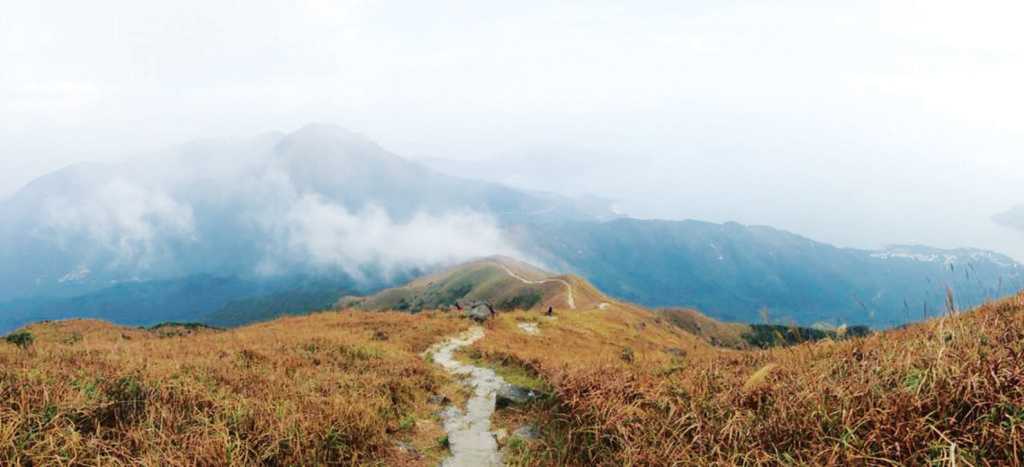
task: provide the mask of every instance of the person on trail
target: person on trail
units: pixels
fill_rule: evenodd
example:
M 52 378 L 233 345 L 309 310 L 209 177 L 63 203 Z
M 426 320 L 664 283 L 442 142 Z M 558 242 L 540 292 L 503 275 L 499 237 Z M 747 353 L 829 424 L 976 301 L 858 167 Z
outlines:
M 487 306 L 489 310 L 492 317 L 495 316 L 496 313 L 493 307 L 489 304 L 487 304 Z
M 548 310 L 547 308 L 546 316 L 553 316 L 553 307 L 549 305 Z

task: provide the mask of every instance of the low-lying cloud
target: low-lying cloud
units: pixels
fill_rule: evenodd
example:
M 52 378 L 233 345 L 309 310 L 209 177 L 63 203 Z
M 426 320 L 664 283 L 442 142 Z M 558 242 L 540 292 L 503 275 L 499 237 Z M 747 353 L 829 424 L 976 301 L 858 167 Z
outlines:
M 460 262 L 479 257 L 497 254 L 516 256 L 517 252 L 504 237 L 494 220 L 486 215 L 470 211 L 459 211 L 436 215 L 420 212 L 404 223 L 397 223 L 382 207 L 370 206 L 357 214 L 318 195 L 311 194 L 300 197 L 280 222 L 275 253 L 263 264 L 271 271 L 282 265 L 298 263 L 320 268 L 339 268 L 351 276 L 362 279 L 365 267 L 371 267 L 388 277 L 411 268 L 424 268 Z

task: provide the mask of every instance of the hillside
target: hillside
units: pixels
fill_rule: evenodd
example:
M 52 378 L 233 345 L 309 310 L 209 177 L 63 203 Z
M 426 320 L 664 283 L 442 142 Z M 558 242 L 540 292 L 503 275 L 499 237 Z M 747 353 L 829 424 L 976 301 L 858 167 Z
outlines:
M 504 314 L 488 326 L 488 335 L 474 345 L 473 352 L 497 366 L 517 366 L 549 384 L 554 397 L 515 414 L 513 418 L 537 420 L 541 439 L 515 448 L 507 462 L 516 465 L 861 465 L 1018 465 L 1024 438 L 1024 298 L 1023 294 L 964 313 L 953 314 L 903 328 L 837 342 L 828 339 L 783 349 L 741 351 L 713 348 L 693 339 L 676 340 L 678 348 L 651 346 L 664 331 L 653 316 L 592 312 L 562 313 L 553 321 L 522 312 Z M 524 335 L 517 323 L 538 321 L 540 335 Z M 628 320 L 616 326 L 608 323 L 613 316 Z
M 553 274 L 521 261 L 506 257 L 491 257 L 455 266 L 417 279 L 403 286 L 385 290 L 365 298 L 347 297 L 337 303 L 338 308 L 352 307 L 370 310 L 395 310 L 416 312 L 426 309 L 437 309 L 448 308 L 465 303 L 486 302 L 498 310 L 537 309 L 550 307 L 565 308 L 590 307 L 610 300 L 580 278 Z
M 414 316 L 400 313 L 328 313 L 279 320 L 229 331 L 180 332 L 188 326 L 166 326 L 152 330 L 129 328 L 92 320 L 57 321 L 32 325 L 24 329 L 36 338 L 26 350 L 0 341 L 0 465 L 76 464 L 81 465 L 268 465 L 363 464 L 376 459 L 391 465 L 432 465 L 445 454 L 436 440 L 445 434 L 432 414 L 441 408 L 438 396 L 460 401 L 462 397 L 450 378 L 418 355 L 437 339 L 466 328 L 466 322 L 426 313 Z M 399 441 L 418 451 L 418 461 L 395 447 Z
M 542 306 L 497 313 L 455 356 L 467 365 L 492 369 L 503 379 L 542 392 L 538 399 L 497 409 L 486 433 L 498 437 L 505 462 L 512 465 L 925 464 L 940 462 L 976 465 L 1012 464 L 1024 443 L 1024 294 L 911 326 L 838 341 L 830 338 L 779 349 L 741 350 L 712 346 L 712 335 L 722 344 L 742 333 L 742 326 L 716 322 L 695 312 L 656 313 L 641 307 L 604 298 L 573 276 L 557 276 L 578 291 L 575 309 L 564 303 L 547 316 Z M 346 311 L 292 317 L 226 330 L 176 323 L 144 330 L 84 319 L 34 324 L 0 344 L 0 464 L 34 463 L 333 464 L 435 465 L 448 455 L 447 412 L 471 399 L 468 390 L 430 361 L 439 343 L 470 328 L 470 321 L 452 312 Z M 412 282 L 397 300 L 428 296 L 468 278 L 481 297 L 511 297 L 518 293 L 493 294 L 511 276 L 505 266 L 527 281 L 547 281 L 545 272 L 502 258 L 491 258 Z M 396 292 L 383 292 L 374 302 L 394 301 Z M 541 300 L 566 302 L 555 289 Z
M 582 278 L 571 275 L 557 275 L 512 258 L 498 256 L 481 259 L 449 268 L 414 280 L 403 286 L 387 289 L 367 297 L 347 296 L 335 303 L 335 309 L 390 310 L 416 313 L 424 310 L 447 309 L 464 309 L 475 303 L 486 303 L 500 311 L 527 310 L 546 311 L 548 307 L 560 310 L 597 310 L 611 314 L 628 312 L 653 313 L 643 307 L 612 299 Z M 715 346 L 739 349 L 761 348 L 789 345 L 828 338 L 837 339 L 868 334 L 869 330 L 863 326 L 844 327 L 842 333 L 792 325 L 752 324 L 718 321 L 694 309 L 660 309 L 652 311 L 660 321 L 683 330 Z

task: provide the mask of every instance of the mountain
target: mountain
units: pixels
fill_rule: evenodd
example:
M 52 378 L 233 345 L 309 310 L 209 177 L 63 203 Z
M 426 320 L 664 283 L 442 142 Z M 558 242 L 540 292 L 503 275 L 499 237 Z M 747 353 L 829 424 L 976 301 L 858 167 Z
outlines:
M 139 161 L 116 165 L 81 164 L 39 178 L 0 204 L 0 213 L 7 221 L 0 229 L 0 301 L 35 296 L 71 296 L 104 288 L 115 282 L 177 278 L 199 273 L 226 276 L 330 269 L 370 282 L 389 282 L 388 275 L 420 266 L 434 266 L 447 261 L 498 252 L 500 245 L 472 235 L 490 225 L 492 216 L 509 222 L 536 218 L 559 219 L 593 218 L 594 207 L 553 195 L 521 192 L 503 186 L 445 176 L 397 156 L 355 133 L 329 125 L 310 125 L 288 135 L 266 135 L 243 142 L 197 142 Z M 429 230 L 444 235 L 475 223 L 482 226 L 468 233 L 464 243 L 432 258 L 415 251 L 389 256 L 384 246 L 356 238 L 371 230 L 388 231 L 397 225 Z M 326 238 L 333 235 L 348 244 L 341 253 L 321 251 L 337 247 Z
M 546 264 L 581 275 L 612 296 L 654 307 L 686 306 L 696 308 L 716 318 L 729 321 L 760 322 L 765 311 L 772 322 L 810 324 L 825 322 L 835 326 L 847 323 L 891 326 L 943 313 L 948 288 L 953 291 L 956 305 L 963 308 L 1024 289 L 1024 267 L 1005 256 L 976 249 L 945 250 L 916 246 L 895 246 L 879 251 L 839 248 L 769 227 L 687 221 L 618 219 L 609 221 L 577 221 L 535 224 L 521 231 L 521 243 L 532 246 L 527 251 Z
M 304 313 L 328 308 L 341 297 L 368 290 L 344 277 L 315 276 L 311 277 L 290 276 L 259 280 L 205 275 L 194 275 L 180 278 L 145 281 L 129 281 L 98 290 L 71 297 L 26 298 L 0 303 L 0 333 L 7 332 L 29 323 L 42 320 L 56 320 L 72 318 L 96 318 L 134 326 L 149 326 L 166 322 L 196 322 L 223 327 L 236 326 L 292 313 Z
M 80 164 L 43 176 L 0 203 L 0 274 L 0 326 L 80 313 L 135 323 L 169 319 L 231 325 L 288 313 L 307 312 L 351 293 L 366 294 L 473 259 L 498 255 L 516 257 L 590 281 L 611 296 L 653 307 L 693 307 L 719 320 L 758 322 L 766 309 L 772 323 L 891 326 L 941 312 L 949 286 L 960 308 L 1024 288 L 1020 265 L 1003 255 L 975 250 L 935 250 L 924 247 L 898 247 L 877 251 L 838 248 L 768 227 L 700 222 L 626 219 L 614 213 L 610 203 L 593 198 L 576 199 L 444 175 L 392 153 L 360 135 L 336 126 L 315 124 L 287 134 L 271 133 L 243 141 L 199 141 L 118 165 Z M 150 305 L 132 308 L 141 299 Z
M 1022 231 L 1024 231 L 1024 205 L 1018 205 L 1006 211 L 993 216 L 993 221 L 1002 226 Z
M 150 157 L 121 164 L 79 164 L 43 176 L 0 203 L 0 243 L 0 330 L 38 319 L 53 319 L 80 314 L 142 324 L 169 320 L 206 320 L 221 325 L 243 323 L 232 309 L 245 302 L 247 314 L 261 309 L 265 319 L 285 312 L 306 312 L 329 305 L 343 295 L 397 284 L 428 270 L 495 253 L 515 253 L 515 248 L 502 237 L 499 223 L 538 219 L 573 219 L 606 217 L 599 206 L 544 193 L 527 193 L 498 185 L 446 176 L 394 155 L 364 137 L 332 125 L 310 125 L 290 134 L 267 134 L 242 142 L 204 141 L 187 144 Z M 333 285 L 310 289 L 309 281 Z M 194 285 L 205 280 L 209 293 Z M 238 284 L 224 289 L 221 279 Z

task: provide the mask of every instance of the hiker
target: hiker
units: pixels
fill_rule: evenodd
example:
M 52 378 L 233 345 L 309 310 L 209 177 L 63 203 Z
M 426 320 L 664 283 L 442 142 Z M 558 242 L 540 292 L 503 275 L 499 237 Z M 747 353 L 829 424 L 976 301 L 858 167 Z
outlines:
M 549 305 L 548 310 L 547 308 L 546 316 L 553 316 L 553 307 Z
M 493 307 L 489 304 L 487 304 L 487 306 L 489 310 L 492 317 L 495 316 L 496 313 Z

